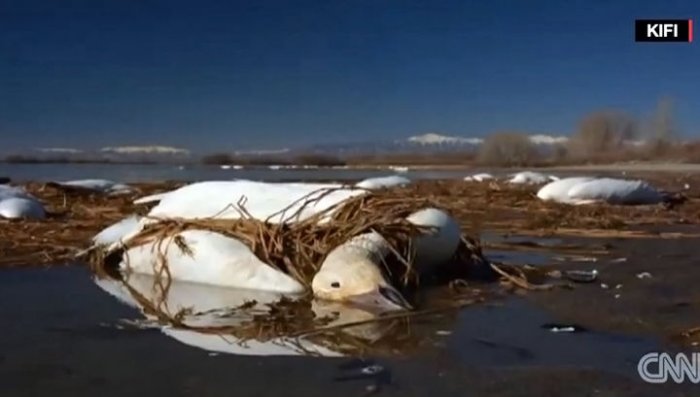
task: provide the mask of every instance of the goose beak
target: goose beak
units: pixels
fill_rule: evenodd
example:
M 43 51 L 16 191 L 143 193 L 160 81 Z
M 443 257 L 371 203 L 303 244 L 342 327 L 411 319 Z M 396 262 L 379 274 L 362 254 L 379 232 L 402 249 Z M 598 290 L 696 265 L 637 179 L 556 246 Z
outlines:
M 388 286 L 379 286 L 376 290 L 366 293 L 353 296 L 349 298 L 350 302 L 359 306 L 363 307 L 380 309 L 382 311 L 412 310 L 413 308 L 400 293 L 395 288 Z

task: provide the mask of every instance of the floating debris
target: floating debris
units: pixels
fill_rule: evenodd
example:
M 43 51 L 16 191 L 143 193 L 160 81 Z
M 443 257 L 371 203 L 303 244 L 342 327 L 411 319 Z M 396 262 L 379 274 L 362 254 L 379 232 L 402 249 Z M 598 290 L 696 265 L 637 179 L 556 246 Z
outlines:
M 647 272 L 643 272 L 638 274 L 635 276 L 639 279 L 647 279 L 652 278 L 652 277 L 651 273 Z
M 595 281 L 598 277 L 598 270 L 569 270 L 563 272 L 564 276 L 568 279 L 575 282 L 582 283 L 589 283 Z
M 376 364 L 374 364 L 365 367 L 361 369 L 360 373 L 367 375 L 375 375 L 380 373 L 384 371 L 384 367 L 381 366 Z
M 596 257 L 580 255 L 566 255 L 562 256 L 555 256 L 551 259 L 561 262 L 573 262 L 592 263 L 596 263 L 599 259 Z
M 554 333 L 566 333 L 583 332 L 587 330 L 582 327 L 577 325 L 561 324 L 551 324 L 550 323 L 542 325 L 542 328 L 546 329 Z

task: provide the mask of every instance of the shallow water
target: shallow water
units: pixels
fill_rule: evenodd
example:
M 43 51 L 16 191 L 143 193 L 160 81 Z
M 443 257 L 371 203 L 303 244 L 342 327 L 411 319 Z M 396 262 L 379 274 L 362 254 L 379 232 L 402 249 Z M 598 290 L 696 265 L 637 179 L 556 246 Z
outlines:
M 264 166 L 255 166 L 242 169 L 222 169 L 216 165 L 192 164 L 188 165 L 168 164 L 34 164 L 0 163 L 0 177 L 11 177 L 15 182 L 38 181 L 53 181 L 95 178 L 108 179 L 127 183 L 171 180 L 186 181 L 240 179 L 247 179 L 271 181 L 345 181 L 397 174 L 413 179 L 462 179 L 466 176 L 481 172 L 488 172 L 497 177 L 509 176 L 513 171 L 466 167 L 459 169 L 410 169 L 406 172 L 400 173 L 388 168 L 380 169 L 351 169 L 335 168 L 297 169 L 285 168 L 274 170 Z M 560 176 L 581 174 L 570 170 L 563 170 L 555 173 Z
M 524 264 L 536 266 L 537 265 L 545 265 L 553 263 L 553 259 L 557 254 L 542 252 L 520 252 L 508 250 L 497 250 L 485 249 L 484 253 L 486 257 L 493 261 L 511 264 L 515 264 L 524 265 Z
M 489 259 L 493 261 L 513 264 L 542 265 L 552 264 L 557 253 L 553 251 L 547 251 L 543 250 L 535 251 L 524 250 L 520 249 L 519 244 L 524 244 L 531 243 L 543 248 L 546 247 L 556 247 L 564 242 L 558 238 L 548 238 L 527 236 L 507 235 L 500 233 L 486 231 L 480 234 L 481 242 L 485 244 L 497 244 L 510 247 L 510 249 L 495 249 L 485 248 L 484 253 Z
M 396 174 L 396 172 L 389 169 L 379 170 L 337 169 L 286 169 L 272 170 L 266 167 L 252 167 L 239 170 L 229 169 L 222 169 L 218 166 L 194 165 L 181 166 L 168 164 L 15 164 L 0 163 L 0 176 L 7 176 L 18 182 L 27 181 L 49 181 L 91 178 L 100 178 L 129 183 L 171 180 L 188 181 L 207 180 L 246 179 L 274 181 L 302 180 L 309 181 L 319 180 L 326 181 L 330 180 L 337 181 L 356 180 L 372 177 Z M 467 170 L 412 170 L 401 175 L 417 179 L 461 179 L 467 174 Z
M 231 395 L 223 391 L 233 389 L 270 395 L 282 392 L 321 394 L 322 389 L 353 393 L 380 386 L 392 390 L 429 391 L 457 387 L 461 381 L 484 370 L 528 370 L 533 371 L 571 369 L 592 370 L 636 381 L 636 362 L 644 353 L 661 349 L 654 340 L 595 332 L 553 333 L 543 325 L 557 322 L 544 312 L 516 298 L 492 305 L 465 307 L 454 321 L 434 324 L 435 343 L 406 359 L 382 358 L 382 373 L 370 376 L 361 373 L 360 368 L 375 362 L 369 359 L 361 362 L 351 358 L 273 357 L 242 356 L 226 354 L 216 355 L 178 342 L 155 329 L 118 329 L 119 319 L 141 319 L 139 312 L 117 301 L 94 284 L 86 270 L 75 267 L 46 269 L 0 270 L 0 317 L 5 325 L 0 340 L 0 384 L 27 394 L 51 392 L 55 394 L 92 393 L 115 395 L 136 390 L 140 393 L 171 392 L 177 395 L 200 395 L 198 391 L 207 390 L 212 394 Z M 410 375 L 416 371 L 429 371 L 432 375 L 424 380 Z M 285 380 L 282 384 L 265 384 L 270 376 Z M 401 380 L 391 379 L 391 371 L 402 372 Z M 444 375 L 437 376 L 438 366 Z

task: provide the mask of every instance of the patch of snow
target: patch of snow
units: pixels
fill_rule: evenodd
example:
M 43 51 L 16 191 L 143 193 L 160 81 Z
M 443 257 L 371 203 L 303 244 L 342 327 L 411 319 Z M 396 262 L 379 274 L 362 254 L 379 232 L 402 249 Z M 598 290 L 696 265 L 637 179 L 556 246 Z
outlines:
M 541 134 L 535 134 L 528 137 L 531 143 L 538 145 L 547 145 L 564 144 L 568 142 L 569 138 L 565 136 L 552 136 Z
M 168 146 L 150 145 L 152 146 L 128 146 L 106 147 L 100 149 L 101 152 L 123 154 L 159 154 L 182 155 L 189 155 L 190 151 L 186 149 Z
M 79 149 L 73 148 L 72 148 L 50 147 L 46 148 L 36 148 L 35 150 L 39 152 L 46 153 L 52 153 L 73 154 L 79 154 L 84 152 L 85 151 Z
M 483 138 L 469 138 L 443 135 L 435 133 L 426 133 L 426 134 L 415 136 L 410 137 L 406 140 L 409 142 L 423 145 L 446 144 L 466 144 L 477 145 L 483 143 Z

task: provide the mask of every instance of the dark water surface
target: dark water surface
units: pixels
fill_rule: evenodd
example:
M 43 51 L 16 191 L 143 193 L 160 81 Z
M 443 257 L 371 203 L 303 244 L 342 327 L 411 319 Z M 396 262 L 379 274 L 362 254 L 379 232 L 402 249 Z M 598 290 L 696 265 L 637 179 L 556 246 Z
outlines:
M 593 332 L 553 333 L 542 325 L 556 321 L 542 311 L 516 298 L 499 304 L 471 307 L 463 310 L 453 329 L 443 331 L 444 341 L 428 351 L 406 358 L 373 359 L 215 355 L 167 337 L 158 330 L 118 329 L 114 326 L 120 318 L 140 318 L 139 312 L 120 303 L 94 285 L 87 271 L 78 267 L 47 269 L 0 269 L 0 316 L 3 326 L 0 341 L 0 388 L 3 396 L 48 395 L 59 396 L 90 395 L 122 396 L 129 395 L 203 396 L 291 395 L 320 396 L 381 394 L 386 395 L 564 395 L 657 395 L 662 389 L 643 384 L 636 375 L 636 363 L 644 353 L 661 349 L 655 340 Z M 361 374 L 361 367 L 377 363 L 384 369 L 373 375 Z M 688 395 L 670 388 L 665 395 Z
M 355 169 L 286 169 L 272 170 L 266 167 L 251 167 L 239 170 L 229 169 L 222 169 L 218 166 L 194 165 L 150 164 L 16 164 L 0 163 L 0 176 L 7 176 L 18 182 L 27 181 L 55 181 L 94 178 L 108 179 L 127 183 L 172 180 L 190 181 L 203 180 L 223 180 L 236 178 L 273 181 L 278 180 L 335 180 L 339 181 L 364 179 L 364 178 L 397 174 L 389 169 L 380 170 L 376 169 L 361 170 Z M 473 171 L 466 170 L 412 170 L 402 174 L 410 178 L 423 179 L 461 179 Z
M 462 179 L 469 175 L 482 172 L 489 172 L 496 176 L 500 177 L 512 174 L 516 170 L 494 170 L 466 167 L 462 169 L 434 169 L 414 168 L 404 172 L 397 172 L 389 168 L 379 169 L 313 168 L 309 169 L 297 168 L 270 169 L 266 166 L 247 167 L 243 169 L 223 169 L 218 166 L 197 164 L 188 165 L 166 164 L 26 164 L 0 163 L 0 177 L 11 177 L 15 182 L 38 181 L 61 181 L 94 178 L 106 179 L 128 183 L 171 180 L 186 181 L 240 179 L 275 181 L 342 181 L 357 180 L 373 177 L 400 174 L 412 179 Z M 542 169 L 541 173 L 552 173 L 559 176 L 581 175 L 581 172 L 569 170 L 560 170 L 553 172 Z M 583 174 L 588 175 L 596 174 L 600 175 L 612 173 L 598 171 Z

